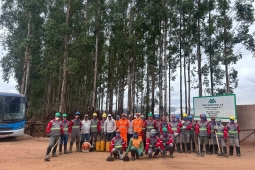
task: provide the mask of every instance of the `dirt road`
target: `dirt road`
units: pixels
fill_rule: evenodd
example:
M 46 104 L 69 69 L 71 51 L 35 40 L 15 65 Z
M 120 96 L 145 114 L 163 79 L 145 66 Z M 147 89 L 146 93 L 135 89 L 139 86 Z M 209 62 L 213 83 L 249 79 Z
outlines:
M 247 169 L 246 170 L 254 169 L 255 155 L 255 145 L 242 145 L 241 151 L 242 157 L 233 156 L 228 158 L 219 158 L 215 155 L 205 155 L 205 157 L 196 157 L 196 153 L 186 154 L 173 153 L 175 157 L 174 159 L 158 157 L 160 158 L 148 159 L 146 155 L 136 161 L 124 162 L 120 160 L 116 160 L 113 162 L 106 162 L 106 158 L 110 154 L 107 152 L 100 152 L 80 153 L 74 152 L 70 154 L 62 155 L 55 158 L 51 158 L 51 162 L 46 162 L 44 161 L 46 149 L 48 144 L 48 138 L 35 138 L 27 136 L 22 137 L 7 139 L 0 139 L 0 152 L 1 156 L 0 161 L 0 170 L 28 170 L 32 169 L 37 170 L 43 169 L 44 170 L 75 170 L 81 169 L 100 170 L 107 169 L 128 170 L 132 169 L 136 170 L 157 169 L 183 169 L 190 170 L 194 169 L 199 170 L 221 169 L 228 170 L 232 169 L 239 170 Z

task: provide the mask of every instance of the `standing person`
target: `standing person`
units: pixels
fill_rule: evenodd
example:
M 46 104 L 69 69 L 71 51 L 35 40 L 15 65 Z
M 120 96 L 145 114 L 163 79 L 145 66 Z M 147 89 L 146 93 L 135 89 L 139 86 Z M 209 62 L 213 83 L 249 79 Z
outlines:
M 148 114 L 148 120 L 145 121 L 146 134 L 146 138 L 148 138 L 152 135 L 150 135 L 152 129 L 154 129 L 155 131 L 156 125 L 156 124 L 154 120 L 153 119 L 152 114 L 150 111 Z
M 203 144 L 205 144 L 206 149 L 206 153 L 209 154 L 210 154 L 209 149 L 208 139 L 210 138 L 210 133 L 211 135 L 209 123 L 206 120 L 206 115 L 204 114 L 200 114 L 201 121 L 196 124 L 195 127 L 196 134 L 198 135 L 200 142 L 200 150 L 202 153 L 203 149 Z
M 138 139 L 139 137 L 142 141 L 143 139 L 144 132 L 143 134 L 144 121 L 140 118 L 140 113 L 136 113 L 136 117 L 133 121 L 132 125 L 133 127 L 133 131 L 138 133 Z
M 221 120 L 222 119 L 218 118 L 216 120 L 216 125 L 214 127 L 215 134 L 217 135 L 219 145 L 220 149 L 220 153 L 218 153 L 218 156 L 228 157 L 227 155 L 227 151 L 226 144 L 225 144 L 227 141 L 227 131 L 225 131 L 225 127 L 221 124 Z
M 211 116 L 211 122 L 209 124 L 211 131 L 210 138 L 211 136 L 210 141 L 210 153 L 213 154 L 213 153 L 217 154 L 218 150 L 218 146 L 216 140 L 216 136 L 214 132 L 214 128 L 216 124 L 215 119 L 215 117 L 213 116 Z
M 156 157 L 160 151 L 160 150 L 164 150 L 161 139 L 157 136 L 156 137 L 156 133 L 155 129 L 152 129 L 150 135 L 150 137 L 148 138 L 146 138 L 146 146 L 145 151 L 146 149 L 145 153 L 146 155 L 149 154 L 149 158 L 153 158 L 152 157 L 153 152 L 155 152 L 153 156 L 155 159 Z
M 126 151 L 126 154 L 125 155 L 127 156 L 130 149 L 131 151 L 131 156 L 133 161 L 134 161 L 136 156 L 136 159 L 139 159 L 139 156 L 143 156 L 143 153 L 144 147 L 142 139 L 141 140 L 138 136 L 138 133 L 136 132 L 134 132 L 133 137 L 130 139 L 128 147 Z
M 69 134 L 71 137 L 70 145 L 69 149 L 69 153 L 72 153 L 72 149 L 74 141 L 76 141 L 76 152 L 80 152 L 81 151 L 79 147 L 80 147 L 80 132 L 82 125 L 80 118 L 79 120 L 80 114 L 80 112 L 76 112 L 75 117 L 74 119 L 70 121 L 69 128 Z
M 111 141 L 113 139 L 115 130 L 116 130 L 116 125 L 114 119 L 113 120 L 111 114 L 108 114 L 108 119 L 105 121 L 104 126 L 105 131 L 106 135 L 106 139 L 107 141 Z
M 159 138 L 160 136 L 160 132 L 161 122 L 159 114 L 156 114 L 155 117 L 155 126 L 156 134 Z
M 118 155 L 119 159 L 123 159 L 123 151 L 124 151 L 126 147 L 126 143 L 122 137 L 120 135 L 120 131 L 118 130 L 116 130 L 116 136 L 112 139 L 110 147 L 110 152 L 111 156 L 112 154 L 114 155 L 114 159 L 118 158 L 117 157 Z
M 128 131 L 127 138 L 127 146 L 128 144 L 128 143 L 133 136 L 133 117 L 131 113 L 129 116 L 128 124 L 129 123 Z
M 68 128 L 70 123 L 67 119 L 67 115 L 65 112 L 62 116 L 63 120 L 61 121 L 63 129 L 64 134 L 62 136 L 60 140 L 59 151 L 59 155 L 63 154 L 62 153 L 62 146 L 64 143 L 64 154 L 68 154 L 67 148 L 68 138 Z
M 129 125 L 129 123 L 127 119 L 126 118 L 126 114 L 124 113 L 122 113 L 122 118 L 118 121 L 117 125 L 117 129 L 120 131 L 120 135 L 124 140 L 126 144 L 127 142 L 127 133 Z
M 118 115 L 117 114 L 115 122 L 117 126 L 119 120 L 120 120 L 120 116 Z M 115 127 L 117 128 L 119 127 Z
M 56 151 L 57 147 L 57 144 L 55 147 L 55 145 L 60 138 L 60 136 L 62 137 L 64 132 L 63 131 L 62 122 L 61 124 L 60 118 L 60 114 L 58 111 L 55 115 L 55 118 L 48 123 L 46 131 L 47 132 L 47 136 L 50 137 L 48 148 L 47 148 L 45 161 L 49 161 L 50 160 L 50 156 L 51 148 L 54 146 L 52 153 L 52 157 L 57 157 Z
M 163 130 L 161 129 L 165 128 L 169 131 L 167 132 L 171 132 L 169 130 L 170 126 L 167 122 L 167 120 L 165 116 L 163 116 L 162 119 L 160 127 L 160 134 L 163 135 Z
M 104 125 L 107 117 L 106 113 L 103 113 L 102 116 L 102 120 L 100 122 L 100 129 L 99 127 L 100 131 L 100 140 L 103 141 L 101 140 L 105 141 L 106 139 L 106 135 Z
M 228 136 L 230 144 L 229 152 L 229 156 L 232 156 L 233 155 L 234 145 L 236 146 L 236 152 L 238 157 L 241 157 L 240 148 L 239 139 L 240 127 L 237 123 L 233 122 L 235 121 L 235 117 L 234 116 L 230 116 L 230 122 L 226 125 L 225 129 L 228 133 Z
M 99 135 L 100 131 L 100 122 L 97 118 L 97 113 L 93 113 L 93 119 L 91 119 L 91 126 L 90 124 L 91 135 L 92 147 L 95 148 L 97 140 L 97 136 Z
M 194 130 L 195 122 L 193 122 L 193 117 L 194 116 L 190 115 L 189 114 L 188 119 L 192 124 L 192 128 L 190 132 L 190 144 L 191 142 L 193 152 L 196 153 L 196 150 L 195 145 L 196 147 L 195 142 L 195 135 Z
M 145 124 L 146 120 L 144 115 L 142 115 L 140 116 L 143 122 L 142 127 L 142 139 L 145 147 L 146 145 L 146 129 Z
M 185 152 L 185 145 L 186 143 L 186 147 L 187 153 L 191 153 L 190 146 L 190 136 L 192 125 L 192 123 L 188 120 L 188 116 L 187 114 L 183 114 L 183 120 L 184 120 L 182 124 L 181 133 L 182 148 L 182 152 Z
M 175 114 L 171 115 L 171 122 L 169 124 L 171 129 L 170 133 L 171 131 L 171 135 L 173 140 L 174 147 L 174 149 L 176 144 L 177 150 L 180 154 L 181 153 L 180 144 L 180 140 L 179 136 L 180 132 L 180 128 L 179 123 L 178 123 L 175 115 L 173 115 Z
M 85 113 L 84 120 L 81 121 L 82 125 L 81 132 L 81 138 L 80 149 L 81 149 L 84 142 L 89 142 L 90 140 L 90 130 L 91 122 L 88 118 L 88 115 L 86 114 Z
M 163 134 L 160 138 L 161 138 L 163 146 L 164 146 L 163 154 L 166 154 L 166 151 L 170 151 L 170 155 L 169 153 L 170 158 L 173 158 L 173 154 L 174 150 L 172 137 L 171 136 L 168 132 L 168 129 L 165 127 L 164 126 L 162 130 Z

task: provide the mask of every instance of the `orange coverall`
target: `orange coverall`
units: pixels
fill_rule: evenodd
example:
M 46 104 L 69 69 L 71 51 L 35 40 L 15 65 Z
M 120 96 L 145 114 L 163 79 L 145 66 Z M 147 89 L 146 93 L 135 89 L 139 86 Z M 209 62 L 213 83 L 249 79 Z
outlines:
M 143 121 L 140 117 L 139 120 L 137 117 L 135 120 L 134 118 L 132 125 L 135 133 L 136 131 L 138 134 L 139 139 L 143 140 L 141 139 L 143 139 L 142 129 L 144 125 Z
M 116 126 L 119 131 L 120 131 L 120 135 L 124 140 L 127 144 L 127 133 L 129 125 L 129 123 L 127 119 L 126 118 L 124 119 L 121 118 L 117 123 Z

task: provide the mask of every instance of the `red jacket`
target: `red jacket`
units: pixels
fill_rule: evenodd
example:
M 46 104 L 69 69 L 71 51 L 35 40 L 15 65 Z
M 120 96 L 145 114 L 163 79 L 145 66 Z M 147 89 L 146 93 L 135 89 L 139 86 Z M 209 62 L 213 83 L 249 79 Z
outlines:
M 155 120 L 151 120 L 154 122 L 154 129 L 156 129 L 156 124 Z M 147 127 L 147 121 L 145 121 L 144 126 L 146 129 Z
M 46 131 L 47 134 L 49 134 L 52 126 L 52 122 L 50 121 L 47 126 Z M 60 126 L 60 133 L 63 134 L 64 132 L 62 124 Z M 53 119 L 54 122 L 57 120 Z M 59 121 L 61 122 L 60 119 Z
M 168 131 L 168 132 L 172 133 L 172 130 L 170 124 L 167 123 L 166 127 Z M 163 125 L 163 123 L 161 123 L 160 130 L 161 136 L 163 133 L 163 129 L 162 131 Z
M 173 134 L 174 134 L 174 130 L 173 132 L 170 122 L 168 125 L 169 125 L 168 131 Z M 177 133 L 180 134 L 181 129 L 180 124 L 178 124 L 177 129 Z
M 167 143 L 166 141 L 166 145 L 168 145 L 172 143 L 173 145 L 173 140 L 171 135 L 168 135 L 168 138 L 169 136 Z M 165 136 L 161 135 L 161 139 L 163 145 L 163 141 L 162 138 Z
M 114 137 L 111 142 L 110 149 L 110 153 L 112 153 L 112 149 L 115 148 L 115 142 L 114 141 L 116 137 Z M 122 150 L 124 151 L 126 147 L 126 143 L 122 137 L 118 137 L 122 139 Z
M 192 122 L 191 122 L 187 120 L 189 123 L 187 127 L 186 125 L 186 130 L 191 130 L 193 127 Z M 209 124 L 209 126 L 210 126 L 210 125 Z
M 155 136 L 155 138 L 157 138 L 156 142 L 155 147 L 159 147 L 163 150 L 164 149 L 162 141 L 159 137 Z M 148 151 L 150 143 L 150 138 L 146 138 L 146 145 L 145 150 Z
M 194 126 L 195 133 L 198 135 L 199 133 L 199 128 L 200 128 L 198 123 L 197 122 Z M 207 127 L 207 134 L 211 135 L 209 134 L 211 134 L 210 129 L 209 123 L 208 122 L 206 129 Z M 201 121 L 200 120 L 200 122 L 201 122 Z
M 224 131 L 224 138 L 227 138 L 228 136 L 228 129 L 229 131 L 228 126 L 225 126 Z M 234 122 L 234 126 L 238 125 L 237 126 L 238 135 L 240 132 L 240 126 L 235 123 Z
M 68 131 L 68 133 L 71 133 L 72 131 L 73 123 L 74 122 L 70 121 Z M 82 124 L 80 120 L 80 129 L 82 126 Z M 75 121 L 76 119 L 77 118 L 72 119 Z

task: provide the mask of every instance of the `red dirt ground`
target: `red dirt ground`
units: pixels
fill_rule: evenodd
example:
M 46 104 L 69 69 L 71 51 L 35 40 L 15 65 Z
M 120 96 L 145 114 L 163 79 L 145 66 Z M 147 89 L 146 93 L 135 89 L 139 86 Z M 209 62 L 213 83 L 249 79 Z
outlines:
M 74 152 L 70 154 L 61 155 L 55 158 L 51 158 L 51 162 L 46 162 L 44 161 L 46 149 L 48 145 L 48 138 L 34 138 L 26 135 L 22 137 L 5 139 L 0 139 L 0 151 L 1 155 L 0 162 L 0 170 L 12 170 L 16 169 L 23 170 L 37 169 L 36 170 L 44 169 L 51 170 L 62 170 L 66 169 L 70 170 L 83 169 L 99 170 L 108 169 L 115 169 L 128 170 L 132 169 L 136 170 L 157 169 L 183 169 L 190 170 L 194 169 L 199 170 L 208 170 L 213 169 L 222 170 L 220 169 L 229 170 L 250 170 L 254 169 L 255 155 L 255 145 L 250 145 L 246 144 L 241 145 L 241 151 L 242 157 L 237 157 L 235 152 L 234 156 L 227 158 L 220 158 L 215 155 L 206 155 L 203 157 L 197 157 L 195 153 L 188 154 L 184 153 L 180 154 L 178 153 L 174 153 L 174 159 L 160 157 L 151 159 L 144 155 L 140 160 L 125 162 L 121 160 L 116 160 L 113 162 L 106 162 L 106 157 L 109 157 L 109 152 L 100 152 L 80 153 Z

